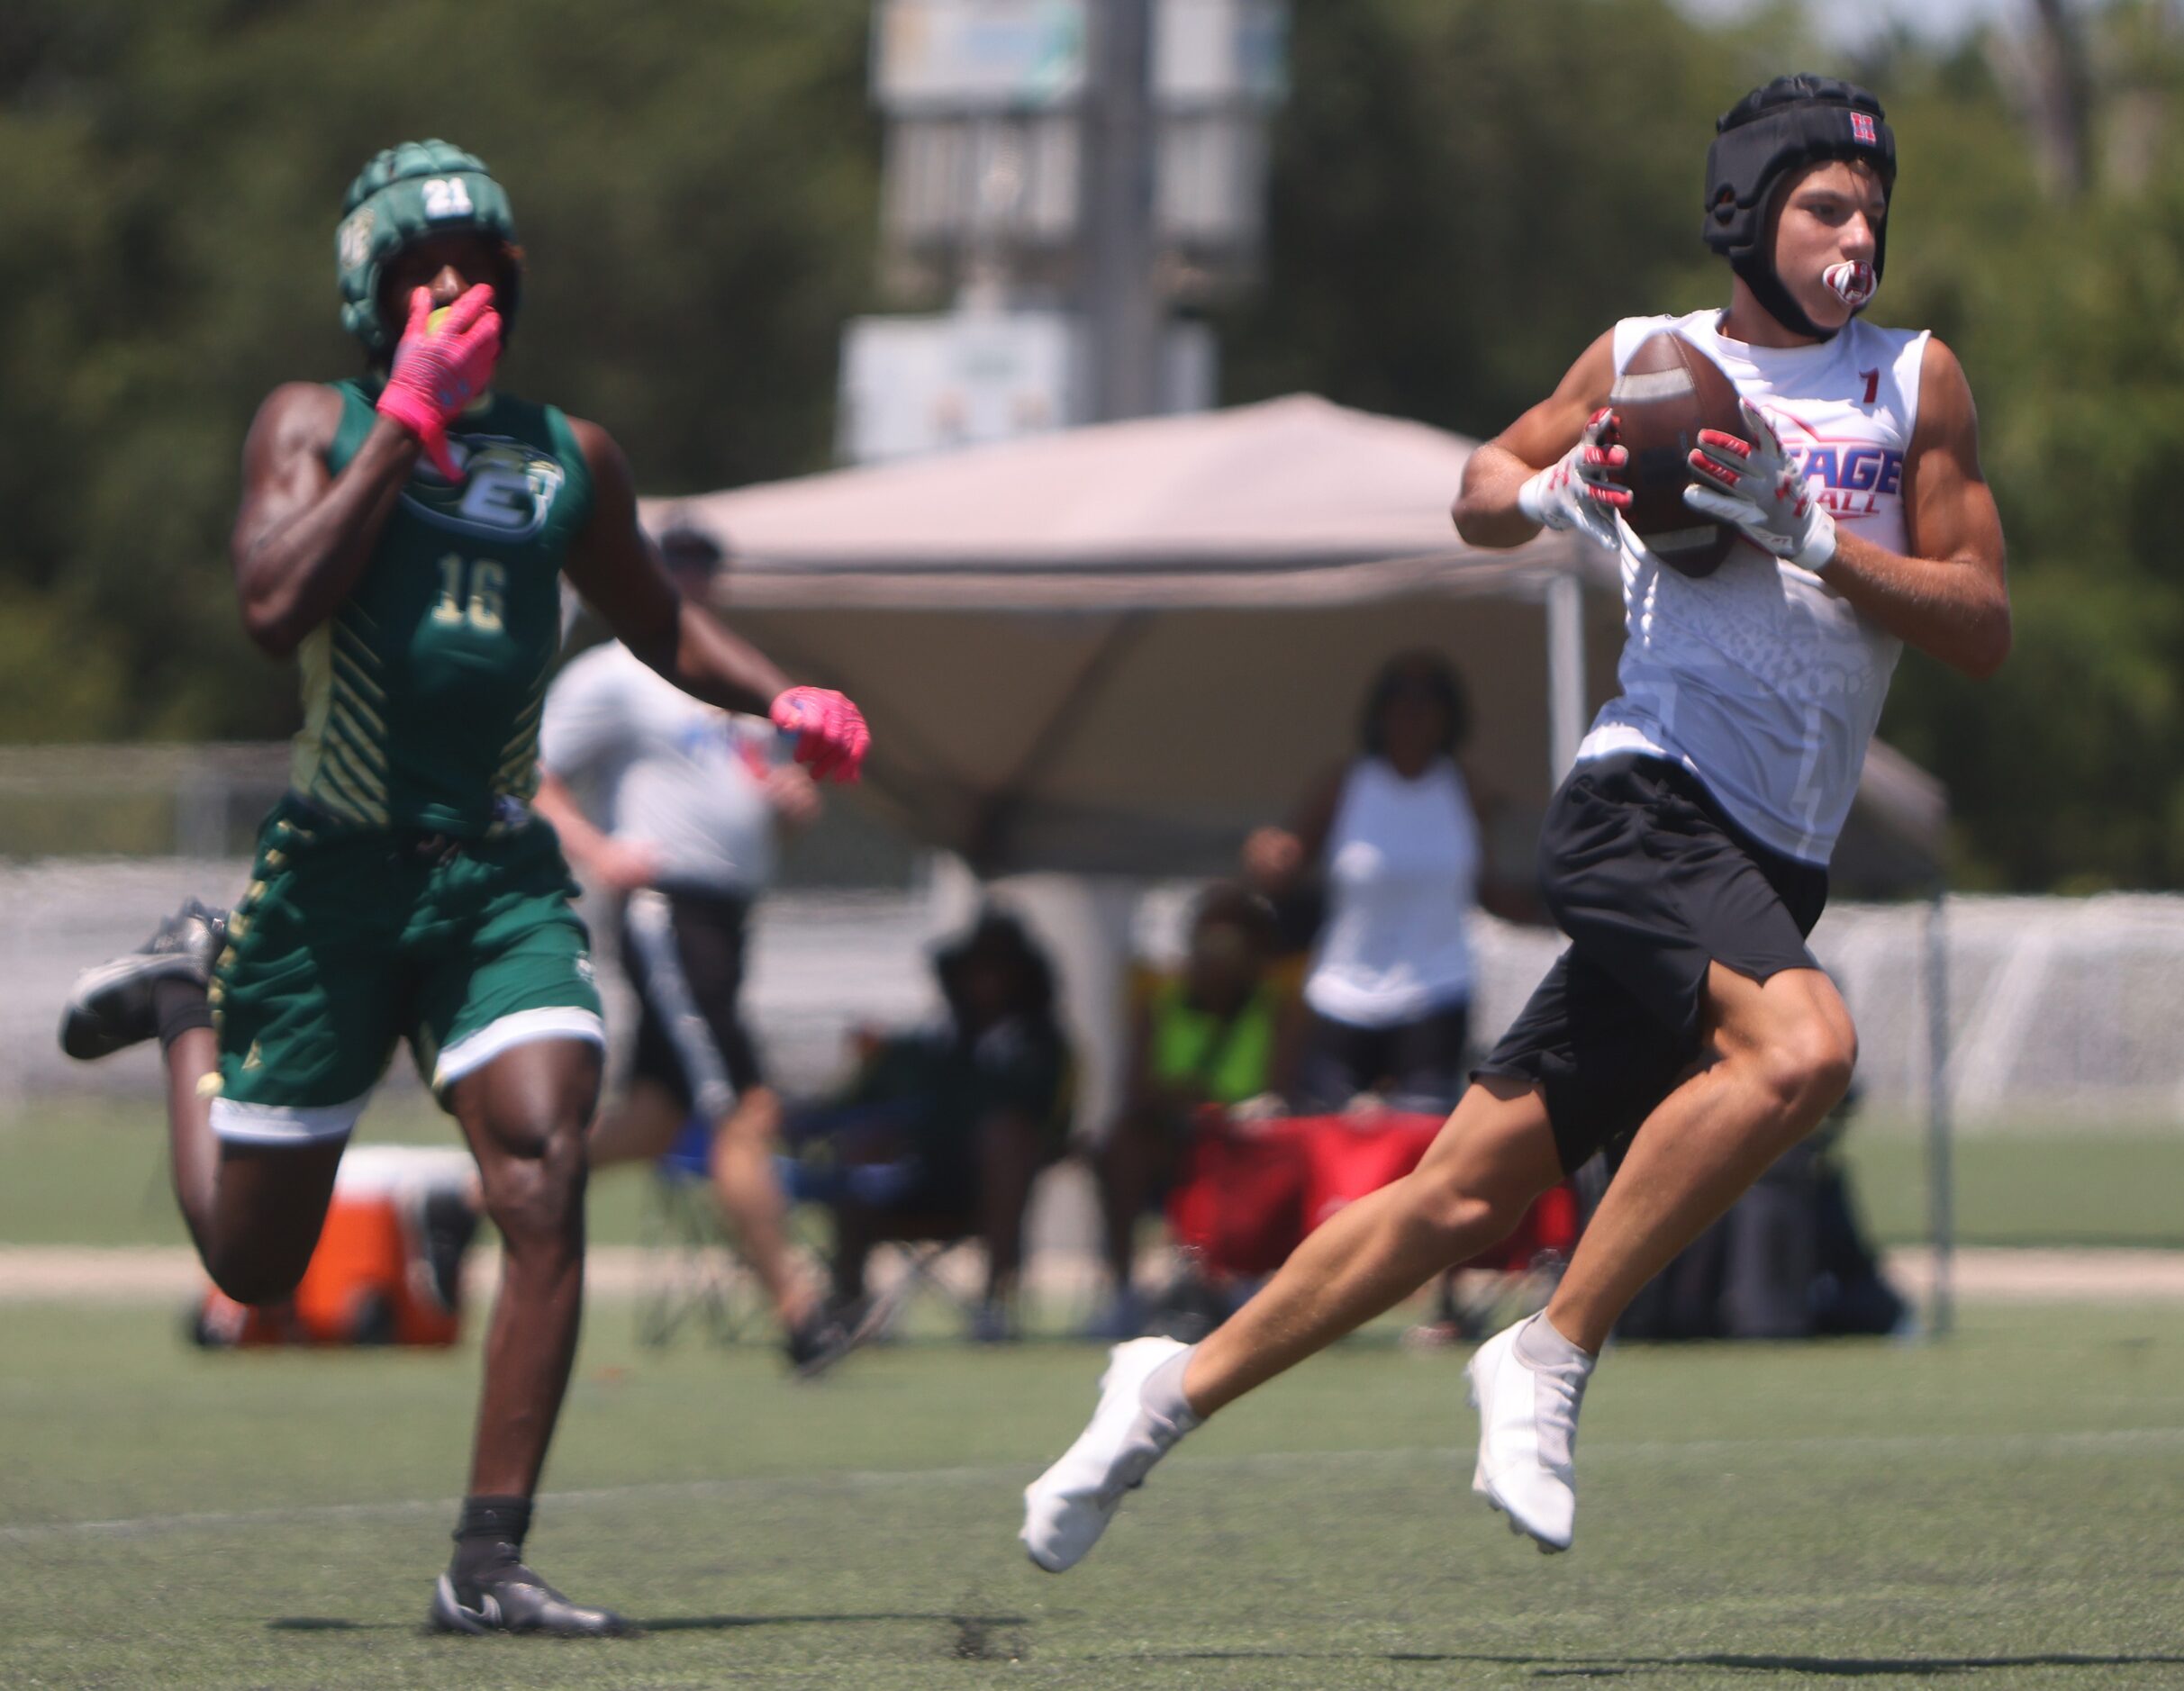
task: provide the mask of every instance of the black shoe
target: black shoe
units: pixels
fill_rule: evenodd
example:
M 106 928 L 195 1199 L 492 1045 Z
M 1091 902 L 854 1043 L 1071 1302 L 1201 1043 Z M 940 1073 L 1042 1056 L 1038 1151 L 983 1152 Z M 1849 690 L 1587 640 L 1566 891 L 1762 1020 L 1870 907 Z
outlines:
M 455 1314 L 460 1300 L 461 1272 L 465 1256 L 480 1225 L 480 1216 L 466 1192 L 438 1189 L 411 1192 L 403 1202 L 402 1215 L 413 1255 L 411 1270 L 412 1289 L 444 1313 Z
M 83 972 L 72 987 L 59 1027 L 59 1043 L 66 1054 L 78 1060 L 94 1060 L 157 1036 L 152 988 L 159 980 L 178 978 L 206 983 L 215 957 L 225 944 L 227 915 L 190 898 L 136 952 Z
M 439 1578 L 429 1622 L 435 1631 L 476 1635 L 499 1632 L 573 1637 L 621 1636 L 637 1630 L 613 1611 L 572 1604 L 523 1563 L 503 1564 L 480 1578 L 466 1598 L 448 1572 Z
M 788 1331 L 783 1341 L 784 1354 L 793 1373 L 800 1379 L 814 1379 L 847 1354 L 854 1343 L 851 1329 L 823 1309 L 815 1309 Z

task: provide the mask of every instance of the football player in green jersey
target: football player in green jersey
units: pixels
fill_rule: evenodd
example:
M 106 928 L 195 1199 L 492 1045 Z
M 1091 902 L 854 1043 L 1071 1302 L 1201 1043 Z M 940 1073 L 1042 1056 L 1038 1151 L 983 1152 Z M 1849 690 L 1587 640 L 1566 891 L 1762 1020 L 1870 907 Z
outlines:
M 504 330 L 519 303 L 523 264 L 505 194 L 477 158 L 433 140 L 382 152 L 351 185 L 336 242 L 346 326 L 364 343 L 364 379 L 277 387 L 250 429 L 231 549 L 245 628 L 268 654 L 299 656 L 305 706 L 289 792 L 265 822 L 249 887 L 230 914 L 189 903 L 140 951 L 84 975 L 63 1017 L 63 1046 L 86 1058 L 157 1036 L 165 1050 L 176 1189 L 198 1252 L 220 1288 L 246 1304 L 283 1298 L 301 1278 L 317 1241 L 345 1143 L 397 1042 L 403 1040 L 477 1158 L 486 1207 L 504 1239 L 503 1272 L 488 1333 L 470 1486 L 430 1617 L 450 1632 L 615 1632 L 617 1615 L 566 1601 L 523 1564 L 522 1542 L 577 1340 L 584 1265 L 585 1136 L 600 1090 L 603 1026 L 573 888 L 552 828 L 530 813 L 542 698 L 559 640 L 559 579 L 565 574 L 633 653 L 693 696 L 731 710 L 770 713 L 815 773 L 853 779 L 868 739 L 861 717 L 841 695 L 801 686 L 675 591 L 639 526 L 630 466 L 603 430 L 492 386 Z

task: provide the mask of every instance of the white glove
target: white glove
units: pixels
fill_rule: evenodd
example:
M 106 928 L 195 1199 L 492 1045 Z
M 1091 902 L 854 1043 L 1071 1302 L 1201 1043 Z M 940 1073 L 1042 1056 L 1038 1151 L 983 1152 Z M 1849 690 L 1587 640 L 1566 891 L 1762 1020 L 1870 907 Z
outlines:
M 1613 477 L 1627 462 L 1627 451 L 1616 440 L 1617 420 L 1611 409 L 1602 408 L 1590 418 L 1580 441 L 1557 462 L 1527 479 L 1518 491 L 1518 507 L 1529 520 L 1557 531 L 1575 532 L 1607 551 L 1619 551 L 1623 543 L 1617 511 L 1631 503 L 1632 493 Z
M 1776 556 L 1811 571 L 1822 571 L 1835 557 L 1838 544 L 1835 524 L 1828 511 L 1813 498 L 1764 415 L 1746 399 L 1738 401 L 1750 441 L 1713 430 L 1702 430 L 1688 460 L 1698 479 L 1685 489 L 1684 500 L 1692 509 L 1737 528 L 1753 542 Z

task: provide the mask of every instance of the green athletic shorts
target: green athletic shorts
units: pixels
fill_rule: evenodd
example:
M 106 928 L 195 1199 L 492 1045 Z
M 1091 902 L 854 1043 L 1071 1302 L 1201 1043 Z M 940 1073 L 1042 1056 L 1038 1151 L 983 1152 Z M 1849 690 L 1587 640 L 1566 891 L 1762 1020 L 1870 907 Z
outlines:
M 461 842 L 404 829 L 361 828 L 333 821 L 291 796 L 276 807 L 261 829 L 250 884 L 230 917 L 227 946 L 215 963 L 209 990 L 221 1054 L 211 1124 L 224 1141 L 288 1145 L 341 1138 L 355 1125 L 400 1038 L 408 1040 L 420 1070 L 437 1093 L 516 1044 L 565 1037 L 604 1046 L 604 1031 L 585 927 L 570 904 L 575 891 L 551 827 L 534 818 L 503 834 Z

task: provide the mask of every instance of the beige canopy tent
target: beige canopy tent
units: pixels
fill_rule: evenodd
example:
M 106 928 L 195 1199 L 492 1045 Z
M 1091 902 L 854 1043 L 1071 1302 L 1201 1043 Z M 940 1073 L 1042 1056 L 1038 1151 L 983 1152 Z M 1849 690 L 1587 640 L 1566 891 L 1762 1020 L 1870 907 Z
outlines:
M 1512 552 L 1479 552 L 1459 541 L 1445 514 L 1473 443 L 1438 430 L 1296 396 L 1215 412 L 1092 427 L 887 466 L 851 469 L 646 506 L 651 525 L 680 521 L 711 532 L 734 556 L 723 598 L 736 625 L 798 674 L 849 690 L 872 719 L 871 797 L 920 839 L 957 851 L 984 874 L 1038 870 L 1164 875 L 1214 873 L 1231 865 L 1245 830 L 1288 811 L 1307 782 L 1355 745 L 1357 706 L 1373 673 L 1391 653 L 1422 645 L 1447 655 L 1467 679 L 1475 723 L 1467 759 L 1482 786 L 1503 800 L 1491 852 L 1506 870 L 1526 871 L 1536 822 L 1591 711 L 1611 691 L 1622 614 L 1612 562 L 1552 534 Z M 1944 807 L 1937 785 L 1879 746 L 1838 868 L 1866 891 L 1898 889 L 1933 878 Z

